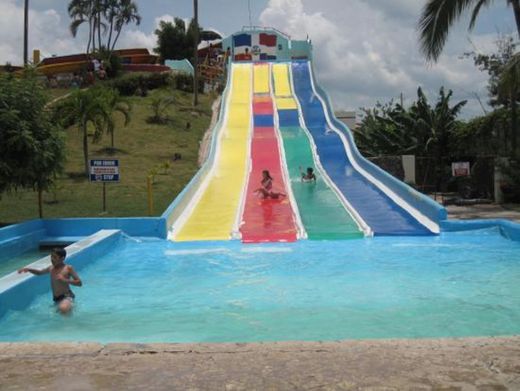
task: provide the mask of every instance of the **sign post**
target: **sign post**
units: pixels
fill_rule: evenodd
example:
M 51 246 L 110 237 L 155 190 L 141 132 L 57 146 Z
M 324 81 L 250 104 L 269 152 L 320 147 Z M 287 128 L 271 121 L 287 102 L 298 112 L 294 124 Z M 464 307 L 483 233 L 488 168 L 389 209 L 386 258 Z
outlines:
M 120 179 L 119 174 L 119 159 L 90 159 L 90 182 L 103 182 L 102 198 L 103 212 L 106 212 L 106 182 L 119 182 Z

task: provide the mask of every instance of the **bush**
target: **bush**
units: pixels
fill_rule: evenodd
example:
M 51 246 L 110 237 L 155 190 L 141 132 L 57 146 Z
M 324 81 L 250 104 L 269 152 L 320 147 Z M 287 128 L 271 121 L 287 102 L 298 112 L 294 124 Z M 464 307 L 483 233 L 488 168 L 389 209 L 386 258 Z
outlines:
M 138 90 L 147 90 L 156 89 L 165 86 L 172 85 L 172 79 L 170 74 L 166 73 L 139 73 L 128 73 L 117 79 L 112 80 L 108 83 L 111 88 L 118 90 L 120 94 L 126 96 L 135 95 Z
M 192 91 L 193 93 L 193 76 L 181 73 L 175 76 L 175 88 L 182 91 L 191 93 Z M 204 81 L 201 79 L 199 79 L 198 88 L 199 93 L 203 93 L 204 91 Z

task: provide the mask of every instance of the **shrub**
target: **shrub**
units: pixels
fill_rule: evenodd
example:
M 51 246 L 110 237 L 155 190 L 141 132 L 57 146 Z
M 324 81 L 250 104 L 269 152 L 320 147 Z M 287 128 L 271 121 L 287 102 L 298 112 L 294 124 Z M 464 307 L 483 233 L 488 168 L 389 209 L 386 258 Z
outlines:
M 193 92 L 193 76 L 181 73 L 175 76 L 175 88 L 182 91 L 187 92 Z M 204 81 L 201 79 L 199 79 L 198 88 L 199 86 L 198 90 L 201 94 L 202 93 L 204 92 Z
M 134 73 L 128 73 L 117 79 L 111 80 L 109 83 L 110 87 L 118 90 L 120 94 L 126 96 L 135 95 L 138 89 L 141 90 L 150 90 L 155 89 L 172 84 L 172 79 L 169 73 L 143 73 L 138 72 Z

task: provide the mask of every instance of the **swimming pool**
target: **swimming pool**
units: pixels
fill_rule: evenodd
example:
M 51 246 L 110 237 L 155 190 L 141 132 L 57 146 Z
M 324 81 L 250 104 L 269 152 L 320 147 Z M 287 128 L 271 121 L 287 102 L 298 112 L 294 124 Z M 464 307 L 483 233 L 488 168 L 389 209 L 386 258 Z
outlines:
M 361 338 L 404 338 L 510 335 L 520 333 L 520 242 L 507 240 L 494 229 L 442 234 L 438 237 L 383 237 L 346 241 L 304 241 L 284 244 L 244 245 L 240 243 L 173 243 L 161 240 L 138 241 L 121 238 L 114 250 L 78 270 L 85 286 L 75 289 L 77 304 L 73 316 L 63 318 L 55 313 L 49 293 L 39 296 L 24 311 L 10 311 L 0 319 L 0 341 L 17 341 L 182 342 L 199 342 L 356 339 Z
M 49 255 L 49 250 L 41 250 L 37 248 L 27 251 L 0 262 L 0 278 L 16 270 L 48 255 Z

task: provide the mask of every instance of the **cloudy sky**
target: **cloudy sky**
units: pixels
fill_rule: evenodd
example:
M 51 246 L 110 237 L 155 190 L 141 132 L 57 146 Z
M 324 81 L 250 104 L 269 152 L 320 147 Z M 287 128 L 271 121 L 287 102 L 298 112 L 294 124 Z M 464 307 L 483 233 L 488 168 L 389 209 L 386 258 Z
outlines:
M 357 110 L 361 107 L 371 107 L 378 101 L 385 102 L 402 94 L 408 103 L 415 99 L 417 87 L 421 86 L 433 100 L 441 86 L 454 90 L 455 100 L 469 100 L 463 115 L 467 118 L 484 113 L 475 96 L 486 102 L 486 76 L 474 67 L 471 60 L 460 58 L 463 53 L 472 50 L 487 52 L 494 50 L 494 44 L 499 34 L 513 34 L 516 30 L 512 11 L 506 7 L 506 1 L 496 1 L 493 7 L 483 10 L 475 30 L 471 33 L 467 32 L 467 19 L 459 22 L 452 32 L 444 52 L 437 64 L 427 64 L 419 52 L 416 26 L 424 0 L 199 0 L 200 23 L 205 28 L 213 28 L 226 35 L 236 32 L 249 23 L 255 25 L 275 27 L 296 39 L 311 38 L 314 46 L 315 69 L 318 79 L 331 96 L 336 109 Z M 84 26 L 75 40 L 67 29 L 70 21 L 66 13 L 68 0 L 30 0 L 30 24 L 29 49 L 39 48 L 43 55 L 61 55 L 85 51 Z M 174 17 L 190 18 L 192 14 L 192 0 L 135 0 L 143 19 L 141 26 L 127 26 L 118 43 L 118 47 L 154 47 L 156 40 L 153 33 L 160 19 L 170 20 Z M 20 64 L 23 56 L 23 0 L 0 0 L 0 63 Z

